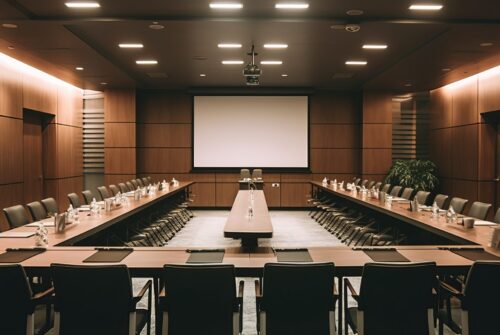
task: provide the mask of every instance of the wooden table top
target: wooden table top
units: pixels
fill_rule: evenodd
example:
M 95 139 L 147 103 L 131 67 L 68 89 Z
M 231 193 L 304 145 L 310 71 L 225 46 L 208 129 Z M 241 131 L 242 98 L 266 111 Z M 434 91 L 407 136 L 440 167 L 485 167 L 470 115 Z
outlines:
M 178 187 L 170 187 L 168 191 L 159 191 L 153 195 L 144 197 L 135 201 L 133 197 L 129 197 L 129 203 L 106 213 L 103 209 L 100 216 L 90 216 L 88 212 L 79 212 L 79 223 L 75 223 L 67 225 L 64 233 L 55 233 L 54 227 L 48 227 L 49 234 L 48 237 L 49 247 L 61 245 L 71 245 L 81 240 L 107 228 L 120 221 L 142 210 L 191 186 L 195 182 L 180 182 Z M 8 248 L 35 247 L 35 236 L 27 238 L 0 238 L 0 250 Z M 33 232 L 38 228 L 23 226 L 8 231 L 11 232 Z
M 476 226 L 471 229 L 467 229 L 460 225 L 456 224 L 447 223 L 443 214 L 436 218 L 432 218 L 431 212 L 426 211 L 416 212 L 409 211 L 409 203 L 403 203 L 393 202 L 391 208 L 389 208 L 379 202 L 379 200 L 370 198 L 362 199 L 360 193 L 355 198 L 350 191 L 333 190 L 333 185 L 324 186 L 321 182 L 311 182 L 312 185 L 340 197 L 397 219 L 439 235 L 461 244 L 477 244 L 481 246 L 489 252 L 500 255 L 500 251 L 489 247 L 492 231 L 492 226 Z
M 249 218 L 248 215 L 248 210 L 250 203 L 251 191 L 245 190 L 239 190 L 224 228 L 224 236 L 234 238 L 243 238 L 247 237 L 260 238 L 272 237 L 273 229 L 266 201 L 263 190 L 253 190 L 254 199 L 253 212 L 253 217 Z

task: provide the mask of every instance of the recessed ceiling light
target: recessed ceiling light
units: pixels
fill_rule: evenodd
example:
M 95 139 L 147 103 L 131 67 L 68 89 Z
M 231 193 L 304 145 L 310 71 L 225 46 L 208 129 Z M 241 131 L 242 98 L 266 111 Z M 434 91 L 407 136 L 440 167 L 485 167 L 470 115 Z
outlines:
M 139 43 L 120 43 L 119 46 L 121 48 L 143 48 L 143 44 Z
M 287 44 L 271 43 L 269 44 L 264 44 L 264 48 L 273 49 L 284 49 L 288 47 L 288 45 Z
M 348 15 L 353 16 L 359 16 L 364 14 L 364 11 L 363 10 L 355 9 L 351 9 L 353 10 L 349 10 L 345 13 Z
M 349 60 L 344 63 L 347 65 L 351 65 L 362 66 L 367 65 L 367 61 L 366 61 Z
M 241 44 L 237 43 L 220 43 L 219 45 L 218 43 L 218 48 L 241 48 L 242 46 Z
M 267 60 L 269 61 L 261 61 L 260 64 L 263 65 L 282 65 L 283 62 L 281 61 L 271 60 Z
M 101 82 L 100 84 L 104 86 L 108 84 L 107 82 Z
M 1 27 L 9 29 L 14 29 L 18 28 L 18 25 L 16 24 L 9 23 L 5 23 L 1 25 L 3 26 Z
M 154 65 L 158 64 L 158 61 L 156 60 L 138 60 L 137 59 L 136 64 L 141 65 Z
M 66 2 L 65 5 L 69 8 L 99 8 L 100 6 L 100 4 L 96 2 Z
M 291 2 L 289 3 L 277 3 L 275 4 L 275 8 L 280 9 L 294 9 L 292 10 L 299 9 L 305 9 L 309 8 L 309 4 L 307 3 L 303 3 Z
M 281 77 L 288 77 L 288 74 L 282 74 Z
M 209 4 L 210 8 L 215 9 L 239 9 L 243 8 L 243 4 L 234 2 L 217 2 L 215 3 L 211 3 Z
M 227 65 L 240 65 L 244 63 L 242 60 L 224 60 L 223 59 L 222 64 Z
M 76 67 L 74 68 L 78 71 L 82 71 L 85 69 L 82 67 Z
M 366 44 L 361 48 L 366 49 L 373 49 L 378 50 L 387 49 L 388 46 L 383 44 Z
M 14 50 L 15 48 L 15 47 L 11 45 L 7 47 L 9 50 Z
M 446 72 L 448 72 L 452 70 L 449 68 L 442 68 L 441 71 Z
M 160 24 L 158 23 L 160 22 L 153 22 L 150 26 L 149 24 L 149 28 L 155 30 L 160 30 L 165 28 L 165 26 Z
M 410 87 L 413 86 L 411 83 L 407 83 L 403 85 L 406 87 Z
M 198 75 L 201 77 L 205 77 L 208 75 L 201 73 L 203 74 Z
M 481 43 L 480 46 L 483 47 L 488 47 L 493 46 L 493 43 L 489 42 L 483 42 L 485 43 Z
M 443 7 L 443 5 L 437 4 L 414 4 L 409 7 L 410 10 L 425 11 L 437 11 L 442 9 Z

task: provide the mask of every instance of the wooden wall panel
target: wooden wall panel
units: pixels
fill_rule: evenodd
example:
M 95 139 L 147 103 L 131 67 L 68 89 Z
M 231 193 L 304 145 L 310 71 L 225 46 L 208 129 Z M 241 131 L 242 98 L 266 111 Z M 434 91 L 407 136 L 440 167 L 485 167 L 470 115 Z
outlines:
M 268 207 L 280 207 L 281 205 L 281 187 L 272 187 L 272 182 L 268 182 L 266 181 L 263 188 L 266 199 L 266 200 Z
M 17 118 L 23 118 L 22 109 L 23 100 L 22 95 L 22 77 L 14 70 L 0 63 L 0 115 L 12 117 Z
M 83 177 L 79 176 L 81 177 L 71 178 L 58 179 L 57 184 L 58 189 L 57 198 L 60 212 L 66 211 L 69 206 L 69 201 L 67 197 L 68 194 L 74 192 L 80 194 L 83 189 Z
M 359 149 L 310 149 L 311 169 L 314 173 L 330 173 L 334 172 L 339 173 L 351 173 L 354 171 L 358 171 L 359 161 Z
M 439 129 L 431 130 L 430 135 L 430 157 L 432 161 L 436 164 L 439 177 L 451 177 L 453 173 L 452 154 L 453 145 L 452 136 L 452 128 L 443 128 Z
M 346 124 L 341 125 L 337 124 L 312 124 L 310 127 L 310 148 L 358 148 L 360 144 L 359 137 L 359 133 L 360 129 L 359 125 L 353 124 L 352 125 Z
M 140 173 L 142 174 L 138 174 L 138 177 L 142 177 L 149 176 L 155 181 L 160 181 L 164 180 L 169 181 L 173 178 L 179 181 L 193 181 L 197 183 L 215 183 L 215 173 L 154 173 L 144 174 Z
M 452 177 L 458 179 L 477 180 L 478 172 L 478 124 L 452 128 L 452 152 L 453 172 Z
M 470 206 L 473 202 L 478 200 L 478 185 L 477 181 L 473 181 L 465 180 L 453 179 L 453 192 L 450 196 L 450 200 L 453 197 L 458 197 L 470 200 L 469 201 L 464 212 L 467 213 Z
M 496 178 L 495 164 L 496 152 L 496 144 L 497 126 L 494 124 L 480 124 L 478 128 L 479 133 L 478 138 L 478 180 L 486 180 L 490 181 Z
M 108 186 L 112 184 L 124 183 L 133 179 L 137 179 L 135 174 L 114 174 L 116 175 L 110 174 L 106 174 L 104 178 L 104 186 Z
M 308 207 L 307 199 L 310 197 L 311 189 L 311 185 L 308 183 L 281 183 L 281 207 Z
M 327 124 L 331 123 L 336 124 L 356 124 L 360 122 L 359 107 L 360 99 L 356 93 L 351 93 L 347 92 L 343 93 L 329 92 L 321 92 L 316 94 L 310 98 L 310 124 Z
M 112 90 L 105 90 L 104 96 L 105 122 L 136 122 L 136 102 L 135 89 L 114 89 Z
M 57 86 L 53 83 L 49 83 L 30 76 L 26 74 L 23 77 L 23 107 L 29 109 L 50 114 L 57 115 Z
M 138 108 L 140 111 L 137 116 L 137 123 L 165 123 L 169 124 L 182 123 L 192 124 L 192 97 L 189 95 L 179 91 L 143 91 L 138 97 Z
M 22 204 L 23 200 L 23 186 L 22 182 L 17 184 L 0 185 L 0 209 L 1 209 L 15 205 Z M 2 211 L 0 218 L 0 231 L 8 230 L 8 224 Z
M 216 206 L 215 200 L 216 198 L 216 190 L 215 183 L 197 183 L 192 186 L 191 190 L 193 202 L 192 201 L 192 206 L 197 207 L 212 207 Z
M 387 174 L 392 164 L 392 149 L 364 149 L 362 154 L 363 166 L 363 174 L 375 174 L 382 175 Z
M 479 119 L 478 111 L 477 107 L 478 97 L 477 93 L 478 91 L 477 79 L 473 78 L 462 82 L 457 86 L 453 87 L 452 92 L 452 125 L 457 126 L 477 123 Z
M 57 88 L 57 123 L 72 126 L 78 127 L 82 127 L 83 117 L 83 95 L 81 90 L 68 86 L 59 85 Z
M 239 190 L 239 184 L 235 182 L 231 183 L 226 183 L 216 183 L 216 206 L 221 207 L 231 207 L 233 204 L 237 194 Z
M 281 175 L 281 182 L 288 183 L 302 183 L 309 182 L 312 178 L 311 174 L 303 173 L 284 173 L 282 174 Z
M 493 111 L 500 110 L 500 73 L 496 72 L 492 73 L 480 74 L 478 80 L 478 112 L 480 113 Z
M 5 184 L 18 183 L 23 181 L 23 124 L 22 120 L 9 118 L 0 116 L 0 128 L 1 132 L 0 137 L 0 184 Z
M 363 124 L 370 123 L 377 123 L 392 124 L 392 94 L 387 92 L 364 92 L 363 97 Z
M 61 125 L 57 124 L 57 160 L 58 166 L 56 171 L 58 171 L 57 177 L 60 178 L 74 177 L 83 175 L 83 164 L 82 129 L 76 127 Z
M 138 171 L 141 173 L 162 173 L 166 172 L 173 173 L 188 173 L 191 169 L 191 150 L 187 149 L 165 148 L 138 148 L 137 151 L 138 158 L 137 163 Z
M 136 174 L 136 153 L 134 148 L 105 148 L 105 174 Z
M 138 131 L 137 144 L 138 147 L 174 147 L 191 148 L 192 144 L 192 124 L 137 124 Z
M 105 123 L 105 147 L 110 148 L 123 147 L 134 148 L 136 145 L 136 128 L 135 123 Z
M 451 90 L 444 88 L 440 88 L 430 92 L 430 102 L 431 124 L 431 129 L 444 128 L 452 126 L 452 99 Z
M 369 148 L 392 148 L 392 124 L 363 124 L 363 136 L 362 145 L 364 149 Z

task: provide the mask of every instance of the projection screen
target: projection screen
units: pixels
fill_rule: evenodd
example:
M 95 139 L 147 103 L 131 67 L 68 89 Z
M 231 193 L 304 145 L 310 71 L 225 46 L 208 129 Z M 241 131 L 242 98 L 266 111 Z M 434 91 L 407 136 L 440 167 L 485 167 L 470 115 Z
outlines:
M 194 96 L 193 132 L 193 168 L 281 168 L 304 169 L 309 167 L 308 152 L 308 96 Z

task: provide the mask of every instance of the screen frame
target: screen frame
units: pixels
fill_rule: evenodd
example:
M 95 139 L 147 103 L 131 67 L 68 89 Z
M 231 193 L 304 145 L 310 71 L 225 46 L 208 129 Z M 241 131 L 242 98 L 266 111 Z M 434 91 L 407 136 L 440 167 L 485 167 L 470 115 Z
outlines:
M 259 94 L 244 94 L 239 92 L 235 93 L 222 94 L 218 92 L 216 93 L 205 93 L 191 94 L 191 141 L 192 145 L 191 150 L 191 172 L 195 173 L 198 172 L 228 172 L 239 173 L 241 169 L 261 169 L 266 172 L 283 173 L 311 173 L 311 169 L 310 164 L 311 160 L 310 135 L 310 114 L 311 94 L 292 93 L 288 94 L 284 93 L 274 94 L 271 93 L 267 94 L 263 93 Z M 194 126 L 195 121 L 194 114 L 194 101 L 196 96 L 216 96 L 220 97 L 241 96 L 257 96 L 255 97 L 264 96 L 274 96 L 278 97 L 283 96 L 302 96 L 307 97 L 307 167 L 300 168 L 288 167 L 243 166 L 239 167 L 195 167 L 194 164 Z

